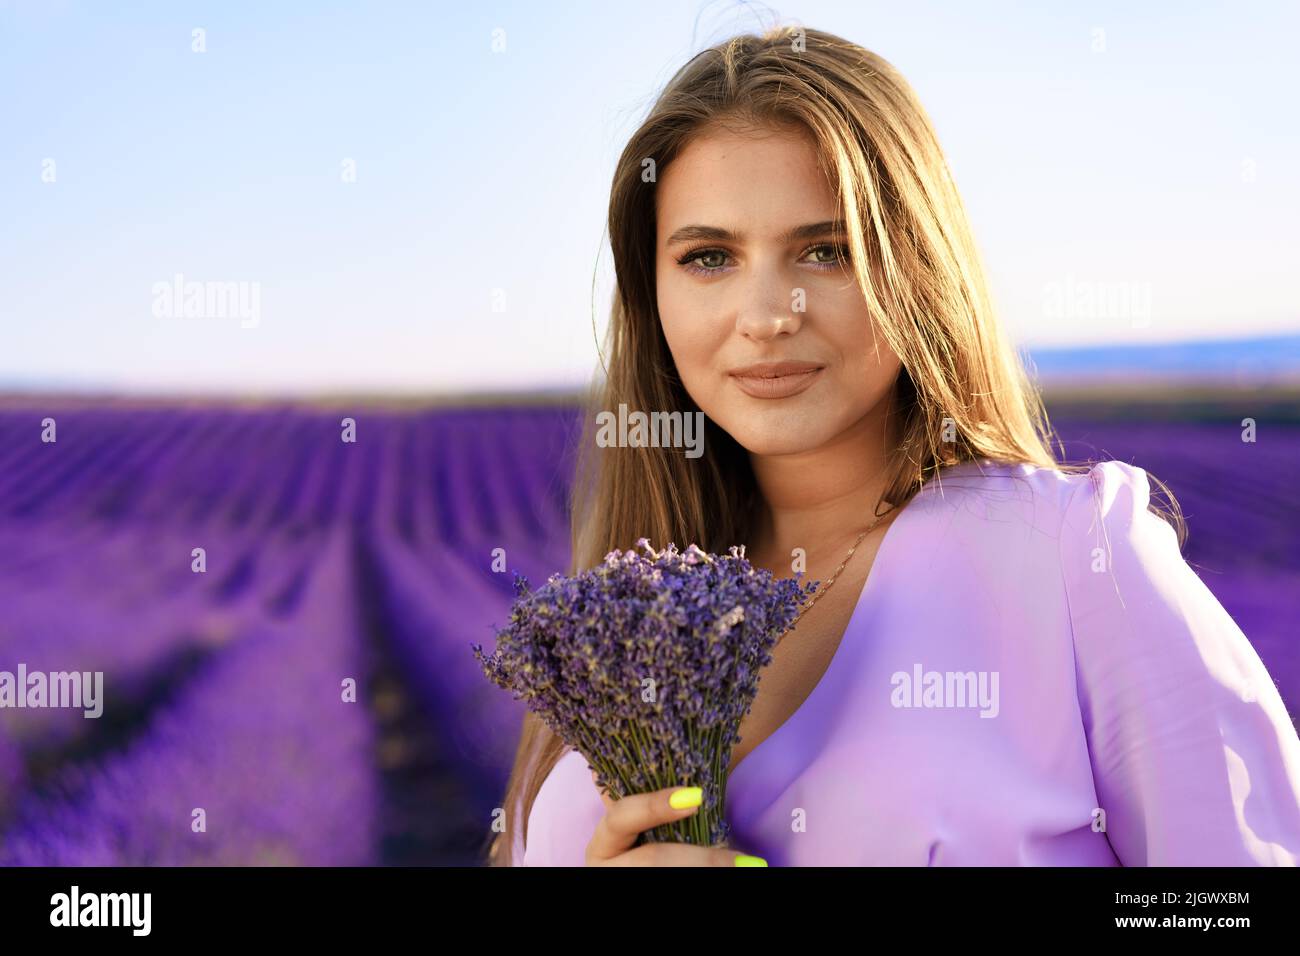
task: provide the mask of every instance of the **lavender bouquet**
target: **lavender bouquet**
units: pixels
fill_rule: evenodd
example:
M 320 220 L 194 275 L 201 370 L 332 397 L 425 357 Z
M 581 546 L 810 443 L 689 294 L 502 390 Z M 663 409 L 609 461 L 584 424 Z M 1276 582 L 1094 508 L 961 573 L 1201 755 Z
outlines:
M 509 625 L 497 631 L 495 650 L 489 657 L 478 644 L 472 647 L 488 678 L 520 699 L 555 733 L 584 756 L 613 798 L 675 786 L 700 786 L 705 799 L 698 813 L 643 834 L 639 842 L 672 841 L 714 846 L 726 843 L 731 831 L 724 819 L 726 774 L 739 725 L 756 695 L 759 670 L 770 662 L 777 639 L 792 626 L 801 604 L 816 589 L 753 567 L 736 546 L 726 556 L 706 553 L 693 544 L 680 553 L 674 544 L 657 553 L 643 537 L 632 551 L 611 551 L 600 565 L 569 578 L 556 574 L 533 593 L 519 574 Z

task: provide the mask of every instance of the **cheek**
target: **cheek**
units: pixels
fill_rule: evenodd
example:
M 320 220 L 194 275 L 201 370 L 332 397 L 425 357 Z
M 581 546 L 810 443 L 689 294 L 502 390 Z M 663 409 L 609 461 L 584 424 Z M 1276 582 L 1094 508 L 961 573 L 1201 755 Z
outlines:
M 840 357 L 837 387 L 855 407 L 872 406 L 884 396 L 893 385 L 901 366 L 901 362 L 884 337 L 876 328 L 869 311 L 860 301 L 845 301 L 839 312 L 842 321 L 823 323 L 822 328 L 831 340 L 832 348 Z
M 711 367 L 714 359 L 727 336 L 727 329 L 708 306 L 707 298 L 684 287 L 683 283 L 662 277 L 657 284 L 658 307 L 662 330 L 674 360 L 685 383 L 689 385 L 693 377 Z
M 894 386 L 901 367 L 901 362 L 882 338 L 879 342 L 879 357 L 873 351 L 869 342 L 855 358 L 843 388 L 850 405 L 856 412 L 864 413 L 874 408 L 888 396 Z

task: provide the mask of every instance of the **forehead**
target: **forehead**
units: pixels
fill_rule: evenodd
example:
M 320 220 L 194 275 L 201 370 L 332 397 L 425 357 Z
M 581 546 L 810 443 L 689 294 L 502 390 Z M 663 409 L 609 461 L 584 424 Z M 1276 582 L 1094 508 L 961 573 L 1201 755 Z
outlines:
M 657 232 L 660 243 L 676 228 L 687 223 L 718 226 L 761 235 L 775 235 L 794 225 L 820 219 L 835 219 L 837 208 L 834 191 L 823 169 L 812 135 L 800 128 L 729 129 L 718 127 L 696 134 L 661 175 L 655 197 Z

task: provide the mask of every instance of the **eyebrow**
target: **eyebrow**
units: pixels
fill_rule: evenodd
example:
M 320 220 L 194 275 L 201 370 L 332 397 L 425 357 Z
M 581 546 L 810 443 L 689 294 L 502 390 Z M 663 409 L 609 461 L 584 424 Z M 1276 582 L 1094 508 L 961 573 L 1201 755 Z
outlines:
M 740 234 L 721 227 L 694 224 L 681 227 L 672 233 L 666 241 L 666 246 L 682 242 L 704 240 L 742 242 L 744 237 Z M 843 223 L 837 219 L 794 227 L 778 238 L 780 242 L 785 243 L 831 235 L 843 234 Z

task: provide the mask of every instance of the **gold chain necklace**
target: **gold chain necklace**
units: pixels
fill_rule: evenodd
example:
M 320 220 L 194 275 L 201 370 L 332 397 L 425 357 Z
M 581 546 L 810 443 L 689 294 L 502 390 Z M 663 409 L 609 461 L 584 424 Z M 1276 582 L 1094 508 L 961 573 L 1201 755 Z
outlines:
M 890 512 L 877 516 L 859 535 L 838 568 L 824 584 L 818 588 L 811 598 L 806 601 L 787 629 L 778 640 L 778 644 L 787 636 L 806 611 L 810 610 L 821 597 L 831 589 L 835 581 L 851 559 L 861 542 L 869 532 L 875 528 Z

